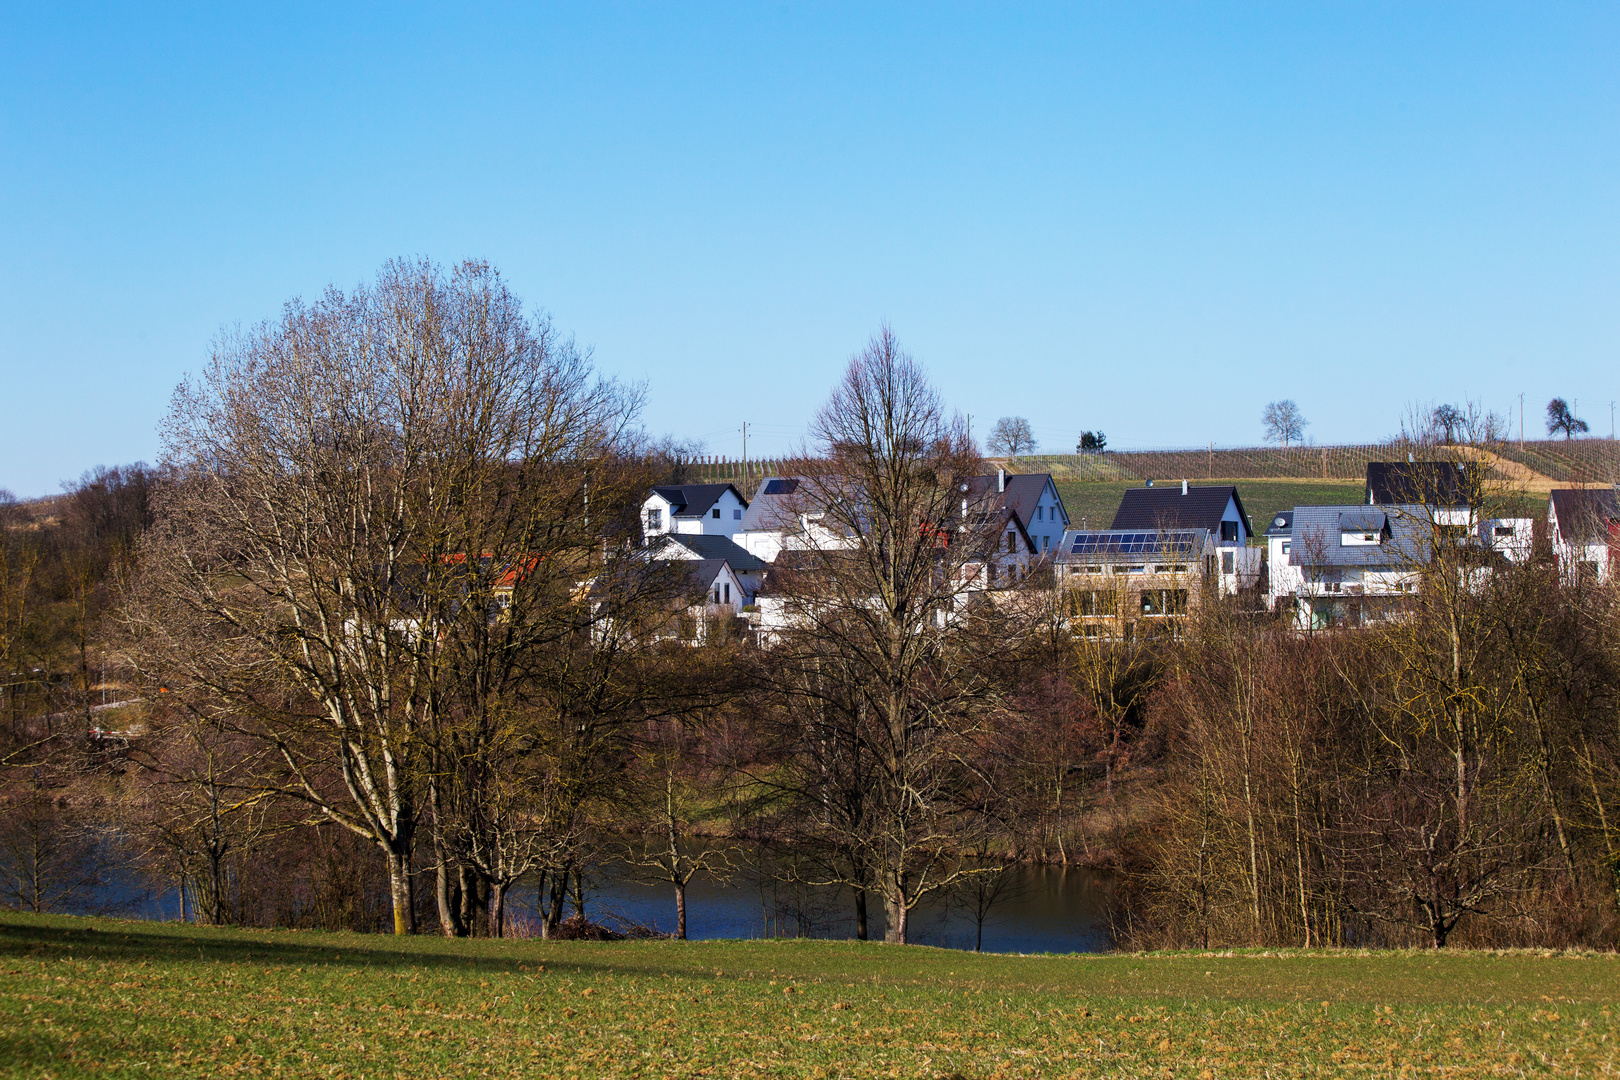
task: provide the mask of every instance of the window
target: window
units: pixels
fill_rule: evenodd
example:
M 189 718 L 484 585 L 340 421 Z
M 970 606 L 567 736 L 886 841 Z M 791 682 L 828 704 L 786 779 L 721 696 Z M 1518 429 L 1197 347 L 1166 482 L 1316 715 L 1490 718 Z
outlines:
M 1231 551 L 1222 552 L 1221 559 L 1221 573 L 1229 575 L 1235 573 L 1235 553 Z
M 1221 525 L 1220 537 L 1222 542 L 1236 542 L 1238 539 L 1238 522 L 1222 520 Z
M 1280 551 L 1281 555 L 1286 556 L 1290 554 L 1291 546 L 1291 542 L 1286 540 L 1281 542 Z
M 1513 526 L 1507 525 L 1498 525 L 1494 527 L 1494 535 L 1498 537 L 1511 537 L 1515 535 L 1515 530 Z
M 733 520 L 741 520 L 743 515 L 743 509 L 737 508 L 733 510 Z
M 718 520 L 721 516 L 720 509 L 717 507 L 712 510 L 712 518 Z
M 1080 590 L 1072 594 L 1072 614 L 1079 616 L 1114 616 L 1117 603 L 1115 593 L 1107 590 Z
M 661 509 L 649 509 L 647 512 L 647 528 L 650 530 L 656 530 L 661 528 L 662 524 L 662 513 Z
M 731 601 L 731 591 L 729 582 L 723 585 L 724 603 L 729 604 Z
M 1009 531 L 1006 536 L 1006 551 L 1013 554 L 1016 550 L 1016 532 Z
M 1050 536 L 1048 535 L 1042 537 L 1042 551 L 1050 551 Z
M 1188 591 L 1184 589 L 1148 589 L 1141 592 L 1141 611 L 1143 615 L 1161 616 L 1186 614 Z

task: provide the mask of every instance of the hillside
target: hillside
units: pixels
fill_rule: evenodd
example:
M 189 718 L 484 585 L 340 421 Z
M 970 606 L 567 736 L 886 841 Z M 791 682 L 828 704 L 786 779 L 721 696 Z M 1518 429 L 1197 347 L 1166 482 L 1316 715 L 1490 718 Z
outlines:
M 589 1076 L 825 1076 L 1260 1075 L 1286 1061 L 1291 1077 L 1443 1071 L 1448 1076 L 1518 1075 L 1521 1067 L 1576 1076 L 1610 1064 L 1620 1032 L 1612 1004 L 1620 997 L 1620 959 L 1589 954 L 1266 952 L 1032 957 L 981 955 L 925 948 L 820 941 L 626 942 L 615 943 L 461 940 L 217 929 L 178 924 L 0 914 L 0 1043 L 6 1076 Z

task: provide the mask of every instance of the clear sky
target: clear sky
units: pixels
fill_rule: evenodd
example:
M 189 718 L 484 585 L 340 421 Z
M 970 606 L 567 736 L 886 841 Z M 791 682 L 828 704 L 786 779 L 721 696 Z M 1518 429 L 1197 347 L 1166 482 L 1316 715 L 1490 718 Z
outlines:
M 1296 399 L 1317 442 L 1373 440 L 1392 433 L 1411 404 L 1473 399 L 1504 413 L 1525 395 L 1532 436 L 1548 397 L 1574 398 L 1596 434 L 1608 435 L 1620 337 L 1620 5 L 1311 3 L 1272 4 L 538 5 L 8 5 L 0 51 L 0 487 L 38 496 L 96 465 L 156 459 L 158 421 L 179 378 L 202 365 L 219 328 L 274 316 L 285 299 L 368 278 L 392 255 L 487 258 L 613 374 L 648 383 L 646 425 L 736 456 L 747 419 L 753 454 L 780 451 L 797 438 L 850 355 L 886 320 L 982 433 L 998 415 L 1026 415 L 1046 449 L 1070 451 L 1080 429 L 1102 428 L 1117 446 L 1255 445 L 1267 400 Z

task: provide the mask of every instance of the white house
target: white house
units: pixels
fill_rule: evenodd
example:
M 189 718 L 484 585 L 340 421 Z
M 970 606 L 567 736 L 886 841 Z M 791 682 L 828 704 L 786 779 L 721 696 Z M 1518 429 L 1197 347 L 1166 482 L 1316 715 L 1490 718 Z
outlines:
M 735 535 L 735 541 L 749 553 L 765 563 L 772 563 L 783 549 L 810 548 L 828 550 L 849 547 L 859 539 L 844 534 L 829 523 L 824 512 L 827 493 L 819 492 L 815 483 L 804 477 L 764 477 L 742 517 Z
M 648 539 L 667 534 L 734 536 L 742 524 L 749 504 L 732 484 L 661 485 L 653 488 L 642 506 L 642 524 L 644 536 Z
M 1528 561 L 1533 551 L 1535 521 L 1530 518 L 1497 518 L 1481 520 L 1478 535 L 1481 546 L 1501 555 L 1512 563 L 1521 564 Z
M 1426 544 L 1437 521 L 1435 511 L 1423 505 L 1351 504 L 1320 506 L 1298 506 L 1275 517 L 1266 531 L 1270 572 L 1267 601 L 1274 611 L 1294 610 L 1298 629 L 1324 629 L 1335 626 L 1360 625 L 1386 617 L 1403 597 L 1417 590 L 1428 554 Z
M 1584 578 L 1599 582 L 1609 581 L 1614 578 L 1620 558 L 1620 495 L 1614 487 L 1577 489 L 1554 489 L 1550 494 L 1547 519 L 1549 535 L 1564 581 L 1573 583 Z
M 752 604 L 761 584 L 768 564 L 750 553 L 730 538 L 724 536 L 671 533 L 654 539 L 649 545 L 653 558 L 664 560 L 706 561 L 717 560 L 726 564 L 740 590 L 740 596 L 725 600 L 741 606 Z

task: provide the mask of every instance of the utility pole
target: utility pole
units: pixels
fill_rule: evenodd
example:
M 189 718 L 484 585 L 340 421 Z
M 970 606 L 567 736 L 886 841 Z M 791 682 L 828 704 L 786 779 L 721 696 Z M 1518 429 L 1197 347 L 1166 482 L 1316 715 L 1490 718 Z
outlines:
M 748 465 L 747 444 L 748 422 L 744 421 L 741 428 L 742 438 L 742 489 L 744 499 L 748 498 Z
M 1522 453 L 1524 447 L 1525 439 L 1524 416 L 1524 393 L 1519 393 L 1520 413 L 1520 448 Z

